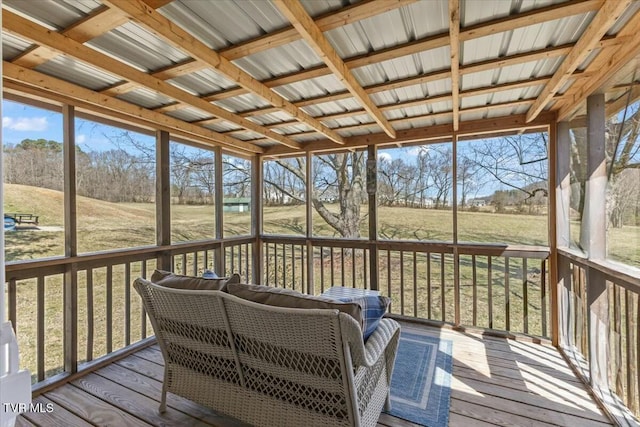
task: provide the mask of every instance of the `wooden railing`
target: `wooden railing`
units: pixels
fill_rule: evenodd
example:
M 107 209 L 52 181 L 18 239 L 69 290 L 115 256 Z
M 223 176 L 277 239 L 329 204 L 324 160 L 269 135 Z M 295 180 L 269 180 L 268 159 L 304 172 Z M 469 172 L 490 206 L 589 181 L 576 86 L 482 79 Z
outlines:
M 541 337 L 549 337 L 550 294 L 547 267 L 548 252 L 547 248 L 443 244 L 437 243 L 318 239 L 290 237 L 263 236 L 263 283 L 318 295 L 333 285 L 368 289 L 376 289 L 391 299 L 391 314 L 448 323 L 460 326 L 472 326 L 512 333 L 521 333 Z
M 612 417 L 622 425 L 626 425 L 625 419 L 629 419 L 629 412 L 640 418 L 640 275 L 622 266 L 588 260 L 578 254 L 568 251 L 559 251 L 560 303 L 560 326 L 561 348 L 574 367 L 591 386 Z
M 137 295 L 132 291 L 131 284 L 136 277 L 149 277 L 155 268 L 173 269 L 176 273 L 201 275 L 205 268 L 213 268 L 220 274 L 240 273 L 244 280 L 251 280 L 252 264 L 251 238 L 222 241 L 210 241 L 162 247 L 153 247 L 35 261 L 7 263 L 6 272 L 8 291 L 8 317 L 15 327 L 20 347 L 21 365 L 31 371 L 35 391 L 43 390 L 75 374 L 99 365 L 114 356 L 131 352 L 147 344 L 153 332 L 145 312 Z

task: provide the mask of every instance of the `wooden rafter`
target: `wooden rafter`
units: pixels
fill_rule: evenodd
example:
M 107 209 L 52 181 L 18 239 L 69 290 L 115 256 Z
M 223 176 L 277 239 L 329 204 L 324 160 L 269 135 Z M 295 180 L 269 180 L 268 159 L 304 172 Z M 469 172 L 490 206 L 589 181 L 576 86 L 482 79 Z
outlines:
M 413 3 L 418 0 L 364 0 L 328 14 L 317 18 L 315 22 L 322 32 L 328 31 L 402 7 Z M 302 37 L 294 27 L 288 27 L 221 50 L 220 54 L 230 60 L 233 60 L 280 46 L 299 40 Z
M 601 39 L 613 24 L 629 5 L 632 0 L 617 0 L 605 2 L 584 32 L 583 32 L 578 41 L 563 61 L 552 78 L 547 84 L 527 113 L 527 118 L 530 122 L 544 109 L 547 104 L 570 77 L 578 67 L 597 46 Z
M 207 129 L 140 107 L 118 99 L 104 95 L 65 81 L 4 61 L 3 66 L 3 76 L 6 80 L 21 83 L 47 91 L 60 94 L 68 98 L 114 112 L 119 114 L 123 113 L 133 117 L 140 118 L 164 129 L 197 137 L 202 140 L 231 147 L 235 150 L 242 150 L 255 153 L 263 152 L 263 149 L 253 144 Z
M 384 115 L 369 97 L 360 84 L 346 66 L 341 58 L 326 38 L 318 26 L 308 14 L 301 4 L 296 0 L 274 0 L 274 2 L 279 9 L 302 36 L 305 41 L 311 46 L 338 79 L 364 108 L 369 114 L 380 126 L 385 133 L 391 137 L 394 137 L 395 131 Z
M 111 7 L 120 9 L 133 19 L 155 35 L 162 38 L 176 47 L 186 52 L 194 58 L 214 68 L 241 86 L 266 100 L 273 105 L 278 107 L 315 129 L 337 143 L 343 143 L 343 138 L 336 132 L 330 129 L 304 112 L 251 76 L 192 36 L 187 32 L 160 14 L 140 0 L 106 0 L 105 2 Z
M 179 100 L 202 110 L 251 130 L 292 148 L 300 148 L 299 143 L 261 126 L 249 120 L 236 115 L 172 85 L 149 75 L 58 33 L 49 31 L 45 28 L 7 10 L 3 9 L 3 28 L 37 43 L 71 56 L 117 75 L 127 80 L 133 81 L 172 98 Z
M 61 33 L 70 38 L 80 43 L 84 43 L 117 27 L 127 22 L 127 17 L 119 11 L 103 7 L 94 11 L 83 19 L 64 29 Z M 26 67 L 33 68 L 50 60 L 57 56 L 58 52 L 50 49 L 45 46 L 38 45 L 11 61 L 15 64 Z
M 575 85 L 563 98 L 564 103 L 560 108 L 558 114 L 559 120 L 565 120 L 571 117 L 583 104 L 587 97 L 601 86 L 606 81 L 608 77 L 613 75 L 624 65 L 640 54 L 640 39 L 637 35 L 637 30 L 640 26 L 640 14 L 636 14 L 625 26 L 615 38 L 625 39 L 626 42 L 610 49 L 604 49 L 586 70 L 593 74 L 583 82 Z
M 522 13 L 481 23 L 461 30 L 460 41 L 466 41 L 495 33 L 497 29 L 501 31 L 508 31 L 523 25 L 532 25 L 556 19 L 597 10 L 602 5 L 602 0 L 582 0 L 573 2 L 556 4 Z M 351 69 L 380 62 L 402 56 L 447 46 L 449 42 L 449 34 L 448 32 L 430 36 L 389 48 L 346 59 L 345 64 Z M 316 21 L 321 29 L 325 31 L 336 28 L 338 23 L 345 25 L 375 14 L 373 12 L 384 13 L 387 9 L 378 10 L 387 1 L 359 2 L 351 8 L 343 9 Z M 295 39 L 289 39 L 292 29 L 287 29 L 287 38 L 281 39 L 278 31 L 263 36 L 220 51 L 220 55 L 230 60 L 239 58 L 245 55 L 252 54 L 301 38 L 295 31 Z M 262 82 L 270 88 L 295 82 L 327 75 L 331 73 L 327 66 L 319 66 L 264 81 Z M 206 64 L 190 59 L 191 67 L 186 69 L 181 63 L 163 70 L 164 76 L 155 76 L 164 79 L 174 78 L 204 68 Z M 246 94 L 247 90 L 241 87 L 227 90 L 205 97 L 209 101 L 223 99 Z M 125 84 L 118 94 L 134 89 L 133 85 Z M 365 15 L 366 11 L 354 8 L 358 5 L 372 12 L 371 15 Z M 389 9 L 397 3 L 390 2 Z M 176 105 L 176 109 L 181 107 Z
M 454 132 L 451 124 L 439 125 L 401 130 L 397 130 L 395 140 L 381 132 L 376 134 L 348 137 L 344 146 L 339 148 L 356 149 L 372 144 L 378 145 L 403 143 L 420 143 L 437 140 L 450 141 Z M 554 118 L 554 114 L 545 112 L 533 121 L 527 123 L 525 114 L 488 119 L 461 122 L 457 135 L 481 135 L 490 136 L 491 134 L 509 131 L 536 129 L 545 130 Z M 303 151 L 324 151 L 335 150 L 335 145 L 326 140 L 319 140 L 305 146 Z M 270 157 L 300 154 L 300 153 L 282 146 L 274 146 L 265 150 L 264 157 Z
M 460 17 L 459 0 L 449 0 L 448 4 L 449 18 L 450 61 L 451 63 L 451 95 L 453 107 L 453 128 L 456 132 L 459 127 L 459 105 L 460 101 L 459 97 L 460 85 L 459 62 L 460 64 L 460 42 L 459 38 L 460 30 Z

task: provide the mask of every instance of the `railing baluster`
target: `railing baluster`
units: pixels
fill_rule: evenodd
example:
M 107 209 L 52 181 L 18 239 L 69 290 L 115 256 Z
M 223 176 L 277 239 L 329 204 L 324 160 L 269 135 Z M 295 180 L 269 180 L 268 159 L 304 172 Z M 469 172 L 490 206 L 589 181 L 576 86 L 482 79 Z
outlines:
M 264 284 L 269 285 L 270 279 L 269 280 L 270 274 L 270 267 L 271 265 L 270 258 L 269 243 L 265 244 L 265 259 L 264 261 L 266 265 L 264 265 L 265 277 Z
M 387 280 L 388 296 L 392 301 L 392 295 L 391 274 L 391 251 L 387 249 Z M 393 304 L 391 300 L 390 307 L 390 311 Z
M 291 244 L 290 247 L 292 261 L 291 262 L 292 268 L 291 277 L 292 289 L 296 290 L 296 253 L 294 244 Z
M 181 274 L 186 275 L 187 273 L 187 269 L 186 271 L 187 265 L 187 257 L 186 253 L 183 253 L 182 255 Z
M 95 328 L 94 321 L 94 303 L 93 270 L 90 268 L 86 270 L 86 282 L 87 304 L 87 332 L 86 355 L 87 362 L 93 360 L 94 338 L 94 332 Z
M 36 344 L 37 358 L 37 380 L 42 382 L 45 378 L 45 350 L 46 346 L 45 335 L 45 276 L 37 276 L 37 292 L 36 296 L 37 302 L 36 301 L 37 317 L 37 340 Z
M 239 245 L 238 248 L 238 269 L 239 269 L 238 273 L 241 274 L 242 274 L 243 254 L 243 245 Z M 233 271 L 230 273 L 235 273 L 235 271 Z
M 477 274 L 476 255 L 471 255 L 472 269 L 472 325 L 477 327 L 477 305 L 478 301 L 477 290 Z
M 194 251 L 193 256 L 192 275 L 194 276 L 198 276 L 198 251 Z
M 274 261 L 274 279 L 273 286 L 278 286 L 278 256 L 277 245 L 278 244 L 274 243 L 273 251 Z
M 352 288 L 356 288 L 356 265 L 355 267 L 356 260 L 356 249 L 351 249 L 351 255 L 352 275 Z
M 492 258 L 489 254 L 487 257 L 487 262 L 488 290 L 487 288 L 488 296 L 488 312 L 489 322 L 488 326 L 491 330 L 493 327 L 493 309 L 492 274 Z
M 17 319 L 17 282 L 14 278 L 10 278 L 8 285 L 8 319 L 12 324 L 17 335 L 18 330 Z
M 548 336 L 547 331 L 547 303 L 546 276 L 546 258 L 541 261 L 541 274 L 540 278 L 541 282 L 540 286 L 541 288 L 541 321 L 542 327 L 541 336 Z
M 287 268 L 286 270 L 287 263 L 286 248 L 286 244 L 283 243 L 282 246 L 282 286 L 283 288 L 287 288 Z
M 505 328 L 508 332 L 511 328 L 510 327 L 510 291 L 509 286 L 510 258 L 505 256 L 504 267 L 504 282 L 505 304 Z
M 426 264 L 427 272 L 427 318 L 432 320 L 432 295 L 431 272 L 431 253 L 427 251 L 427 266 Z
M 141 319 L 140 317 L 141 325 L 141 335 L 140 339 L 142 339 L 146 338 L 147 334 L 147 329 L 146 312 L 145 308 L 141 304 Z M 145 259 L 142 263 L 142 272 L 141 270 L 142 277 L 147 277 L 147 262 Z
M 523 286 L 523 330 L 526 335 L 528 332 L 528 275 L 527 262 L 527 258 L 523 258 L 522 261 Z
M 613 355 L 610 366 L 612 369 L 612 375 L 614 380 L 615 392 L 619 397 L 624 397 L 624 393 L 622 363 L 622 320 L 621 315 L 622 309 L 621 288 L 611 283 L 613 294 L 613 318 L 614 338 L 613 343 L 614 347 Z
M 401 314 L 404 315 L 405 313 L 405 306 L 404 299 L 405 301 L 404 282 L 404 251 L 400 250 L 400 255 L 400 298 Z
M 124 334 L 125 344 L 126 346 L 130 345 L 131 341 L 131 275 L 131 263 L 127 262 L 125 265 L 125 277 L 124 281 L 125 299 L 124 301 L 125 305 L 125 311 L 124 315 L 125 317 Z
M 321 293 L 325 292 L 324 291 L 325 281 L 324 276 L 324 247 L 320 246 L 320 280 L 321 284 L 320 289 L 321 287 Z
M 625 289 L 625 331 L 626 353 L 626 360 L 627 364 L 626 369 L 627 374 L 626 379 L 626 387 L 627 393 L 626 400 L 632 412 L 638 412 L 638 408 L 636 406 L 636 400 L 634 394 L 634 386 L 633 380 L 637 375 L 637 370 L 635 364 L 635 347 L 637 344 L 637 337 L 634 341 L 634 335 L 633 302 L 632 293 L 627 289 Z
M 345 250 L 343 246 L 340 250 L 341 257 L 340 261 L 341 275 L 341 286 L 345 286 Z
M 363 249 L 363 289 L 369 289 L 371 288 L 370 283 L 368 279 L 368 270 L 369 270 L 367 261 L 368 257 L 367 255 L 368 251 L 365 249 Z
M 106 281 L 106 352 L 107 354 L 112 352 L 113 330 L 113 315 L 112 311 L 113 289 L 113 285 L 112 281 L 113 277 L 112 266 L 108 264 L 107 268 Z
M 418 295 L 417 286 L 417 252 L 413 250 L 413 316 L 417 318 L 418 312 L 418 302 L 417 293 Z
M 446 322 L 446 307 L 445 284 L 445 254 L 441 253 L 440 259 L 441 281 L 441 320 Z
M 255 282 L 253 277 L 250 278 L 250 273 L 252 270 L 250 267 L 249 261 L 252 254 L 248 253 L 250 252 L 250 244 L 246 243 L 248 244 L 245 244 L 245 270 L 246 282 L 249 283 Z
M 332 246 L 330 249 L 330 257 L 331 255 L 330 262 L 330 270 L 331 274 L 330 277 L 331 281 L 330 286 L 334 286 L 335 285 L 334 274 L 335 269 L 334 268 L 334 249 Z

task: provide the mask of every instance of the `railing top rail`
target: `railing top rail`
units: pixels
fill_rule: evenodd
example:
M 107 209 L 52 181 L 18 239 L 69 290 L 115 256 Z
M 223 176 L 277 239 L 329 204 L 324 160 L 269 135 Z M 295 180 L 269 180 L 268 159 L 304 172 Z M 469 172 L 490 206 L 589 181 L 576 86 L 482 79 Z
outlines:
M 558 255 L 569 259 L 574 263 L 584 268 L 592 268 L 597 270 L 604 274 L 606 279 L 631 291 L 640 294 L 640 269 L 636 268 L 609 260 L 597 260 L 587 259 L 585 255 L 575 250 L 567 248 L 558 248 Z

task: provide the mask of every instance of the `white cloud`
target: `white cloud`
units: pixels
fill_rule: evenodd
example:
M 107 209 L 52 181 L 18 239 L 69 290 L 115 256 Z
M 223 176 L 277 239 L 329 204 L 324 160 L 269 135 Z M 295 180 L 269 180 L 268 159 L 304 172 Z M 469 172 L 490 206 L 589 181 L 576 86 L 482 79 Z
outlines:
M 389 153 L 383 152 L 379 152 L 378 155 L 378 161 L 381 162 L 390 162 L 392 161 L 392 157 Z
M 45 131 L 48 127 L 47 117 L 21 117 L 17 118 L 7 117 L 3 117 L 2 122 L 3 129 L 4 128 L 16 131 Z
M 85 142 L 86 140 L 86 135 L 84 134 L 80 134 L 76 136 L 76 142 L 77 144 L 81 144 Z

